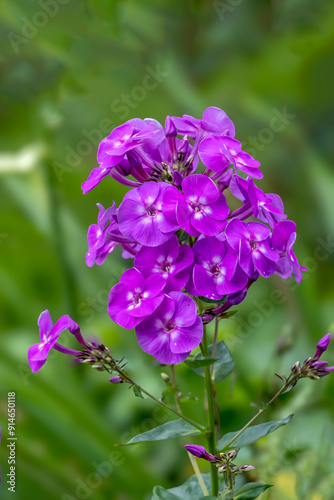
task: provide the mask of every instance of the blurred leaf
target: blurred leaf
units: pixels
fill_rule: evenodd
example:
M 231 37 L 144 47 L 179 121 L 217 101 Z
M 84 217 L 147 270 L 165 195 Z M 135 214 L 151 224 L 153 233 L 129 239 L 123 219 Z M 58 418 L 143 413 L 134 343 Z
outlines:
M 143 395 L 142 394 L 140 386 L 139 386 L 135 384 L 133 387 L 133 391 L 136 397 L 138 397 L 144 399 Z
M 217 382 L 221 382 L 225 378 L 233 371 L 235 364 L 227 347 L 223 341 L 219 341 L 216 346 L 215 358 L 218 358 L 214 365 L 213 374 L 214 380 Z M 195 373 L 203 377 L 204 377 L 204 368 L 194 368 Z M 201 360 L 202 358 L 201 353 L 197 353 L 194 358 L 194 361 Z M 212 345 L 210 345 L 208 349 L 210 355 L 212 352 Z
M 196 355 L 193 360 L 187 360 L 183 362 L 188 366 L 193 369 L 195 369 L 210 365 L 218 361 L 218 358 L 202 357 L 203 356 L 195 357 L 198 355 Z M 204 377 L 204 373 L 203 371 L 203 375 Z
M 174 499 L 183 500 L 204 500 L 204 498 L 209 500 L 216 497 L 203 497 L 203 493 L 196 476 L 194 475 L 189 478 L 183 485 L 169 489 L 167 490 L 160 486 L 156 486 L 153 490 L 153 495 L 152 500 L 176 500 Z M 211 478 L 210 473 L 202 474 L 203 480 L 209 492 L 211 491 Z
M 248 483 L 238 490 L 235 495 L 235 500 L 250 500 L 256 498 L 267 489 L 273 486 L 271 485 L 264 484 L 258 483 Z
M 284 419 L 277 421 L 273 421 L 249 427 L 230 445 L 236 448 L 240 448 L 251 444 L 271 433 L 290 422 L 293 416 L 292 414 Z M 221 450 L 224 449 L 229 442 L 238 432 L 231 432 L 226 434 L 221 438 L 217 444 L 217 448 Z
M 128 442 L 123 446 L 134 444 L 139 442 L 156 441 L 165 440 L 171 438 L 183 436 L 194 435 L 200 434 L 200 431 L 194 427 L 184 420 L 180 419 L 181 420 L 171 421 L 164 424 L 151 430 L 145 432 L 134 437 Z

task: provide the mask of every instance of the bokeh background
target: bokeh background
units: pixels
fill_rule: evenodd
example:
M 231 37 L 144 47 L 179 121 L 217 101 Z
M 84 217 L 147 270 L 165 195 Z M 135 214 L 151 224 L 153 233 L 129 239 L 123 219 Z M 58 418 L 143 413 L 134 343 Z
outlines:
M 310 269 L 300 285 L 274 277 L 257 282 L 235 317 L 221 323 L 220 336 L 229 346 L 236 363 L 235 373 L 219 385 L 222 433 L 238 429 L 255 413 L 253 405 L 267 400 L 280 385 L 274 373 L 286 374 L 292 364 L 313 354 L 317 340 L 329 331 L 334 332 L 334 207 L 333 142 L 334 4 L 329 0 L 242 0 L 202 1 L 38 0 L 1 0 L 1 44 L 0 254 L 1 310 L 0 365 L 0 415 L 3 439 L 0 448 L 1 475 L 0 498 L 13 498 L 7 490 L 7 391 L 16 391 L 17 415 L 17 500 L 103 499 L 114 500 L 150 499 L 153 486 L 158 483 L 167 488 L 181 484 L 192 472 L 182 445 L 197 439 L 175 440 L 126 448 L 113 447 L 138 433 L 165 422 L 168 416 L 155 410 L 150 401 L 135 398 L 127 387 L 108 384 L 106 375 L 72 363 L 67 356 L 55 352 L 37 375 L 31 375 L 26 359 L 27 348 L 39 337 L 36 322 L 40 312 L 48 307 L 54 320 L 67 313 L 80 324 L 85 335 L 101 338 L 117 357 L 126 356 L 129 369 L 141 384 L 159 396 L 164 388 L 160 367 L 137 347 L 134 331 L 123 331 L 110 321 L 106 308 L 108 292 L 128 264 L 116 250 L 102 267 L 85 267 L 86 229 L 97 218 L 97 201 L 106 206 L 120 202 L 126 189 L 107 178 L 95 190 L 84 196 L 80 186 L 96 163 L 97 143 L 114 127 L 133 117 L 152 117 L 164 123 L 165 116 L 189 114 L 200 118 L 206 106 L 222 107 L 235 122 L 238 140 L 262 163 L 264 178 L 258 185 L 265 191 L 281 194 L 288 216 L 296 221 L 299 230 L 295 249 L 301 263 Z M 325 500 L 334 498 L 333 398 L 334 376 L 316 382 L 305 380 L 274 404 L 262 418 L 275 419 L 295 413 L 292 423 L 241 452 L 241 462 L 257 466 L 251 478 L 277 486 L 263 495 L 266 500 Z M 177 369 L 178 384 L 185 396 L 198 394 L 200 400 L 183 407 L 188 414 L 202 419 L 203 381 L 184 366 Z M 334 364 L 334 349 L 332 345 L 326 357 Z M 65 335 L 68 347 L 75 344 Z

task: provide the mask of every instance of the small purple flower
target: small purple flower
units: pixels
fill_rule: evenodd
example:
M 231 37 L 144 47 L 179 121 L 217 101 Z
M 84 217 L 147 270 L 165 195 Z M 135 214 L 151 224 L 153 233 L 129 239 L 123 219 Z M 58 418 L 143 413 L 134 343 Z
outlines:
M 233 165 L 235 170 L 239 169 L 248 175 L 259 179 L 263 177 L 263 173 L 259 170 L 260 162 L 256 160 L 249 154 L 241 150 L 241 143 L 235 139 L 225 136 L 214 136 L 204 139 L 199 146 L 199 155 L 202 161 L 207 168 L 215 172 L 223 172 L 231 165 Z
M 178 134 L 187 135 L 190 137 L 195 137 L 198 131 L 203 131 L 205 136 L 211 133 L 211 134 L 222 135 L 222 134 L 234 137 L 235 133 L 235 129 L 233 123 L 224 111 L 219 108 L 213 106 L 206 109 L 204 112 L 201 120 L 188 115 L 183 115 L 183 117 L 172 117 L 171 119 L 178 130 Z
M 50 350 L 53 348 L 72 355 L 76 355 L 81 353 L 81 351 L 77 351 L 63 347 L 57 344 L 59 336 L 62 332 L 68 329 L 76 337 L 80 344 L 86 347 L 86 344 L 81 335 L 79 325 L 72 320 L 68 315 L 62 316 L 53 326 L 49 311 L 45 310 L 40 315 L 37 323 L 39 327 L 40 339 L 40 343 L 31 346 L 28 351 L 28 362 L 33 373 L 37 372 L 45 363 Z
M 244 289 L 248 281 L 248 277 L 238 264 L 238 259 L 237 255 L 226 242 L 213 238 L 203 238 L 196 242 L 193 248 L 195 261 L 192 278 L 186 287 L 187 292 L 197 296 L 200 295 L 215 300 L 219 300 L 225 295 L 230 294 L 234 294 Z
M 331 338 L 331 334 L 329 333 L 322 337 L 321 339 L 318 343 L 317 345 L 316 352 L 313 358 L 313 360 L 317 361 L 325 351 L 326 351 L 329 344 Z
M 168 183 L 150 181 L 137 188 L 130 190 L 125 196 L 118 210 L 118 215 L 119 229 L 124 236 L 145 246 L 157 246 L 167 241 L 171 236 L 175 230 L 180 228 L 173 214 L 168 216 L 162 209 L 162 201 L 163 195 L 169 187 Z
M 123 161 L 127 153 L 144 143 L 145 139 L 149 139 L 156 135 L 159 131 L 154 120 L 146 119 L 147 120 L 135 119 L 131 119 L 113 130 L 107 137 L 102 140 L 99 146 L 97 156 L 97 160 L 100 166 L 92 170 L 87 180 L 82 185 L 84 195 L 98 185 L 104 177 L 110 174 L 111 170 Z M 161 137 L 156 140 L 161 140 Z
M 120 283 L 116 284 L 110 291 L 108 303 L 108 312 L 111 318 L 122 327 L 130 329 L 137 325 L 147 317 L 153 313 L 156 308 L 160 305 L 164 297 L 163 290 L 165 286 L 165 280 L 160 276 L 156 274 L 150 276 L 145 279 L 141 272 L 134 268 L 130 268 L 123 273 L 120 279 Z
M 117 244 L 120 244 L 123 248 L 123 257 L 126 258 L 125 251 L 133 257 L 138 249 L 138 245 L 132 241 L 124 237 L 119 230 L 117 220 L 117 210 L 114 201 L 112 207 L 105 210 L 101 204 L 96 204 L 99 208 L 98 223 L 90 225 L 87 236 L 88 246 L 89 249 L 85 257 L 87 266 L 92 267 L 95 263 L 99 265 L 103 264 L 106 258 L 114 249 Z
M 150 354 L 157 359 L 160 363 L 169 364 L 178 364 L 185 360 L 188 356 L 192 349 L 196 348 L 202 340 L 203 332 L 203 325 L 201 319 L 197 314 L 196 306 L 193 300 L 185 294 L 180 292 L 170 292 L 164 299 L 160 306 L 148 317 L 136 327 L 137 340 L 140 346 L 146 353 Z
M 254 217 L 259 219 L 264 222 L 268 223 L 272 228 L 280 221 L 285 218 L 283 202 L 279 196 L 273 193 L 265 193 L 255 185 L 254 180 L 249 178 L 244 179 L 237 175 L 233 175 L 230 185 L 230 187 L 232 194 L 244 202 L 245 218 L 250 215 L 249 206 Z
M 279 259 L 276 263 L 276 273 L 284 279 L 291 277 L 293 272 L 297 282 L 300 283 L 302 279 L 302 271 L 306 271 L 307 268 L 299 265 L 297 258 L 293 250 L 293 246 L 296 239 L 296 224 L 292 221 L 286 220 L 280 222 L 274 227 L 271 240 L 272 246 L 279 254 Z
M 195 445 L 185 445 L 186 450 L 190 453 L 198 458 L 202 458 L 213 463 L 214 463 L 221 460 L 220 458 L 211 454 L 207 452 L 203 446 Z
M 199 236 L 203 234 L 207 236 L 214 236 L 220 233 L 224 230 L 229 210 L 225 197 L 221 194 L 213 181 L 206 176 L 201 174 L 194 174 L 187 177 L 183 180 L 182 185 L 183 194 L 172 186 L 167 189 L 163 199 L 163 208 L 165 213 L 172 217 L 176 213 L 177 223 L 189 234 L 193 236 Z
M 270 245 L 270 237 L 271 233 L 270 228 L 259 222 L 250 222 L 248 223 L 242 222 L 237 219 L 233 219 L 228 224 L 226 228 L 226 237 L 228 242 L 233 249 L 239 256 L 239 263 L 241 267 L 251 279 L 257 279 L 259 273 L 266 278 L 272 275 L 276 269 L 276 263 L 279 259 L 279 255 L 277 251 L 272 249 Z
M 147 247 L 143 246 L 137 254 L 134 261 L 135 267 L 146 277 L 156 273 L 164 278 L 166 285 L 163 292 L 167 293 L 170 291 L 181 291 L 188 281 L 193 261 L 193 253 L 191 249 L 188 245 L 184 244 L 180 247 L 177 237 L 174 234 L 169 240 L 161 245 L 154 247 Z

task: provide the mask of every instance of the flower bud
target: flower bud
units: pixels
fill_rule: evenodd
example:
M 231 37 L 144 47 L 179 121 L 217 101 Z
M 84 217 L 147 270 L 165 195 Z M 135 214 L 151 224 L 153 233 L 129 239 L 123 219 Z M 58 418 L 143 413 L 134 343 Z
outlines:
M 116 384 L 122 383 L 125 381 L 119 376 L 114 376 L 109 379 L 109 380 L 111 383 Z
M 170 377 L 165 373 L 162 372 L 161 374 L 161 378 L 162 378 L 164 382 L 168 383 L 170 381 Z
M 317 345 L 316 352 L 313 359 L 316 360 L 318 360 L 323 353 L 324 352 L 325 352 L 328 346 L 331 336 L 331 335 L 332 334 L 328 333 L 319 341 Z
M 227 453 L 227 459 L 231 461 L 233 461 L 236 457 L 238 453 L 238 451 L 236 450 L 232 450 Z

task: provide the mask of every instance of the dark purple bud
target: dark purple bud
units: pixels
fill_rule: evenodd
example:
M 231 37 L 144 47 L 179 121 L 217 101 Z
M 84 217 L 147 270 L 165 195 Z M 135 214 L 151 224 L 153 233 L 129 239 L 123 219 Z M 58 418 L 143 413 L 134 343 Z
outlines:
M 114 376 L 109 379 L 109 380 L 111 383 L 116 384 L 123 383 L 123 379 L 119 376 Z
M 170 116 L 167 116 L 165 122 L 165 132 L 166 136 L 171 135 L 177 135 L 177 131 L 174 123 Z
M 327 367 L 323 368 L 323 373 L 324 371 L 326 376 L 327 375 L 332 372 L 334 371 L 334 366 L 329 366 L 331 367 Z
M 323 353 L 324 352 L 325 352 L 328 346 L 331 336 L 331 335 L 332 334 L 328 333 L 318 342 L 316 351 L 315 355 L 313 359 L 316 360 L 318 360 Z
M 202 458 L 208 461 L 212 462 L 216 462 L 219 458 L 207 452 L 203 446 L 193 445 L 185 445 L 185 447 L 189 453 L 190 453 L 198 458 Z
M 311 364 L 311 368 L 318 367 L 316 368 L 321 368 L 325 367 L 328 363 L 327 361 L 316 361 Z

